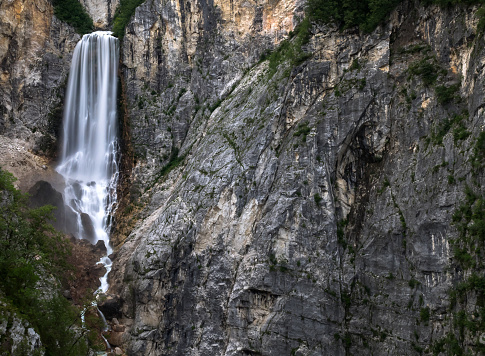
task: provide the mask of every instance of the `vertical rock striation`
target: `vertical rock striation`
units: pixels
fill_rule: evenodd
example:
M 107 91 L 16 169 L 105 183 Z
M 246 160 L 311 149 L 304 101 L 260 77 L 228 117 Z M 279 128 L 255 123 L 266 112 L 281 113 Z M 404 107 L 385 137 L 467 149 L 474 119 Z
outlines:
M 116 9 L 119 4 L 119 0 L 80 0 L 80 2 L 85 8 L 92 19 L 95 27 L 101 29 L 106 29 L 110 25 L 115 13 Z
M 25 141 L 26 146 L 44 154 L 53 155 L 56 151 L 56 142 L 62 118 L 62 103 L 64 87 L 68 72 L 72 51 L 79 38 L 72 28 L 61 22 L 53 16 L 52 4 L 46 0 L 25 1 L 21 0 L 11 0 L 0 3 L 0 134 Z
M 476 32 L 476 8 L 421 7 L 406 1 L 393 13 L 389 22 L 369 35 L 313 25 L 308 40 L 298 43 L 298 34 L 279 50 L 286 62 L 258 61 L 260 55 L 277 46 L 299 20 L 302 4 L 281 2 L 253 5 L 245 3 L 174 3 L 149 0 L 138 8 L 125 34 L 122 61 L 128 124 L 134 156 L 130 192 L 131 204 L 119 211 L 124 219 L 133 219 L 129 236 L 120 235 L 111 282 L 111 292 L 121 295 L 124 322 L 130 327 L 123 337 L 132 355 L 277 355 L 414 354 L 436 345 L 454 327 L 447 291 L 463 278 L 449 243 L 460 235 L 450 220 L 464 196 L 465 186 L 482 182 L 482 173 L 477 176 L 471 163 L 483 120 L 482 80 L 483 37 Z M 479 347 L 472 333 L 461 340 L 463 347 Z M 298 55 L 287 49 L 295 46 Z

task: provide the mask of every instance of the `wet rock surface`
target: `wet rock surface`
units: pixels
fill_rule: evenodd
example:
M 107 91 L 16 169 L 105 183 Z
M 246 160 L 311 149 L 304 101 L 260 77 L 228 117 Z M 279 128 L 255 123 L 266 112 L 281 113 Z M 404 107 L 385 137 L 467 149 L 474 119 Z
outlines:
M 67 299 L 72 299 L 75 304 L 82 306 L 86 298 L 90 298 L 93 294 L 101 285 L 99 278 L 103 276 L 106 272 L 105 267 L 97 262 L 106 254 L 106 248 L 102 240 L 94 245 L 87 240 L 81 240 L 71 237 L 72 248 L 72 252 L 67 262 L 75 268 L 67 272 L 64 277 L 65 281 L 69 288 L 65 291 Z
M 106 294 L 101 294 L 98 299 L 98 306 L 99 310 L 103 313 L 107 320 L 112 320 L 121 317 L 121 308 L 122 302 L 119 296 Z M 124 331 L 124 326 L 122 331 L 120 326 L 120 328 L 113 327 L 113 331 L 120 332 Z M 118 326 L 120 325 L 115 325 Z

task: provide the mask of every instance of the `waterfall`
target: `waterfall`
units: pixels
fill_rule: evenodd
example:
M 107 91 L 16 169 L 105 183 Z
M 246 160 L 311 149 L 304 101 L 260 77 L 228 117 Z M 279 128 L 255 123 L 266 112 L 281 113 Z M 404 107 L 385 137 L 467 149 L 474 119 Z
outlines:
M 64 194 L 65 204 L 73 210 L 77 219 L 70 228 L 77 237 L 90 240 L 93 244 L 101 240 L 105 244 L 108 257 L 112 250 L 109 242 L 110 218 L 116 203 L 116 184 L 118 179 L 117 152 L 117 121 L 116 102 L 117 96 L 118 40 L 107 31 L 99 31 L 83 36 L 74 50 L 67 88 L 63 122 L 63 132 L 60 162 L 57 171 L 64 176 L 66 183 Z M 106 267 L 107 272 L 101 279 L 100 292 L 106 292 L 108 288 L 107 275 L 111 268 L 111 260 L 106 256 L 99 261 Z

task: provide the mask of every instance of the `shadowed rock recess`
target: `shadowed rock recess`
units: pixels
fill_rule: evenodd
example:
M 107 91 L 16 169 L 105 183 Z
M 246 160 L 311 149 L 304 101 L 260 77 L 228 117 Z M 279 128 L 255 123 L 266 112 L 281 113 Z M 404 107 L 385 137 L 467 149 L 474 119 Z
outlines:
M 477 6 L 424 6 L 418 1 L 402 1 L 384 22 L 368 35 L 354 28 L 344 30 L 305 21 L 305 2 L 285 0 L 252 2 L 147 0 L 133 13 L 121 43 L 119 111 L 122 155 L 118 205 L 112 237 L 114 249 L 108 303 L 115 327 L 108 339 L 131 355 L 456 355 L 485 353 L 485 200 L 484 196 L 485 114 L 485 40 L 479 22 L 484 11 Z M 43 153 L 56 143 L 56 106 L 61 100 L 68 54 L 78 38 L 52 15 L 52 9 L 45 4 L 49 27 L 34 26 L 43 42 L 19 42 L 14 35 L 23 29 L 13 22 L 0 28 L 0 134 L 15 140 L 25 140 L 33 151 Z M 107 7 L 97 25 L 104 26 L 117 2 L 85 0 L 88 10 Z M 0 3 L 0 13 L 16 19 L 13 9 L 20 0 Z M 43 53 L 36 61 L 24 54 L 33 47 Z M 36 0 L 37 9 L 45 2 Z

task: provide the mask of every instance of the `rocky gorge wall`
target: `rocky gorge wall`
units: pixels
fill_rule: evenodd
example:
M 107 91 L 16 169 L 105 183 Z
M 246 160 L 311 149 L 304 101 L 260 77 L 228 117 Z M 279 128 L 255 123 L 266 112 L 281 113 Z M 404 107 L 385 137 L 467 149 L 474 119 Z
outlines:
M 404 2 L 392 14 L 390 21 L 367 36 L 354 30 L 340 31 L 328 26 L 311 26 L 309 39 L 299 34 L 279 48 L 280 59 L 259 62 L 260 55 L 278 46 L 302 18 L 302 4 L 281 2 L 256 5 L 157 2 L 149 0 L 139 7 L 126 30 L 122 54 L 124 97 L 133 167 L 126 193 L 130 200 L 119 211 L 121 228 L 114 243 L 118 244 L 109 292 L 120 295 L 123 322 L 130 327 L 122 336 L 131 354 L 141 355 L 287 355 L 410 354 L 481 350 L 479 316 L 483 306 L 481 290 L 469 277 L 481 272 L 480 248 L 468 250 L 459 243 L 471 238 L 453 215 L 467 195 L 469 204 L 478 206 L 465 187 L 481 195 L 482 170 L 479 146 L 483 122 L 482 34 L 477 33 L 476 7 L 423 7 L 414 2 Z M 475 263 L 471 268 L 457 252 L 462 247 Z M 478 217 L 467 226 L 479 225 Z

